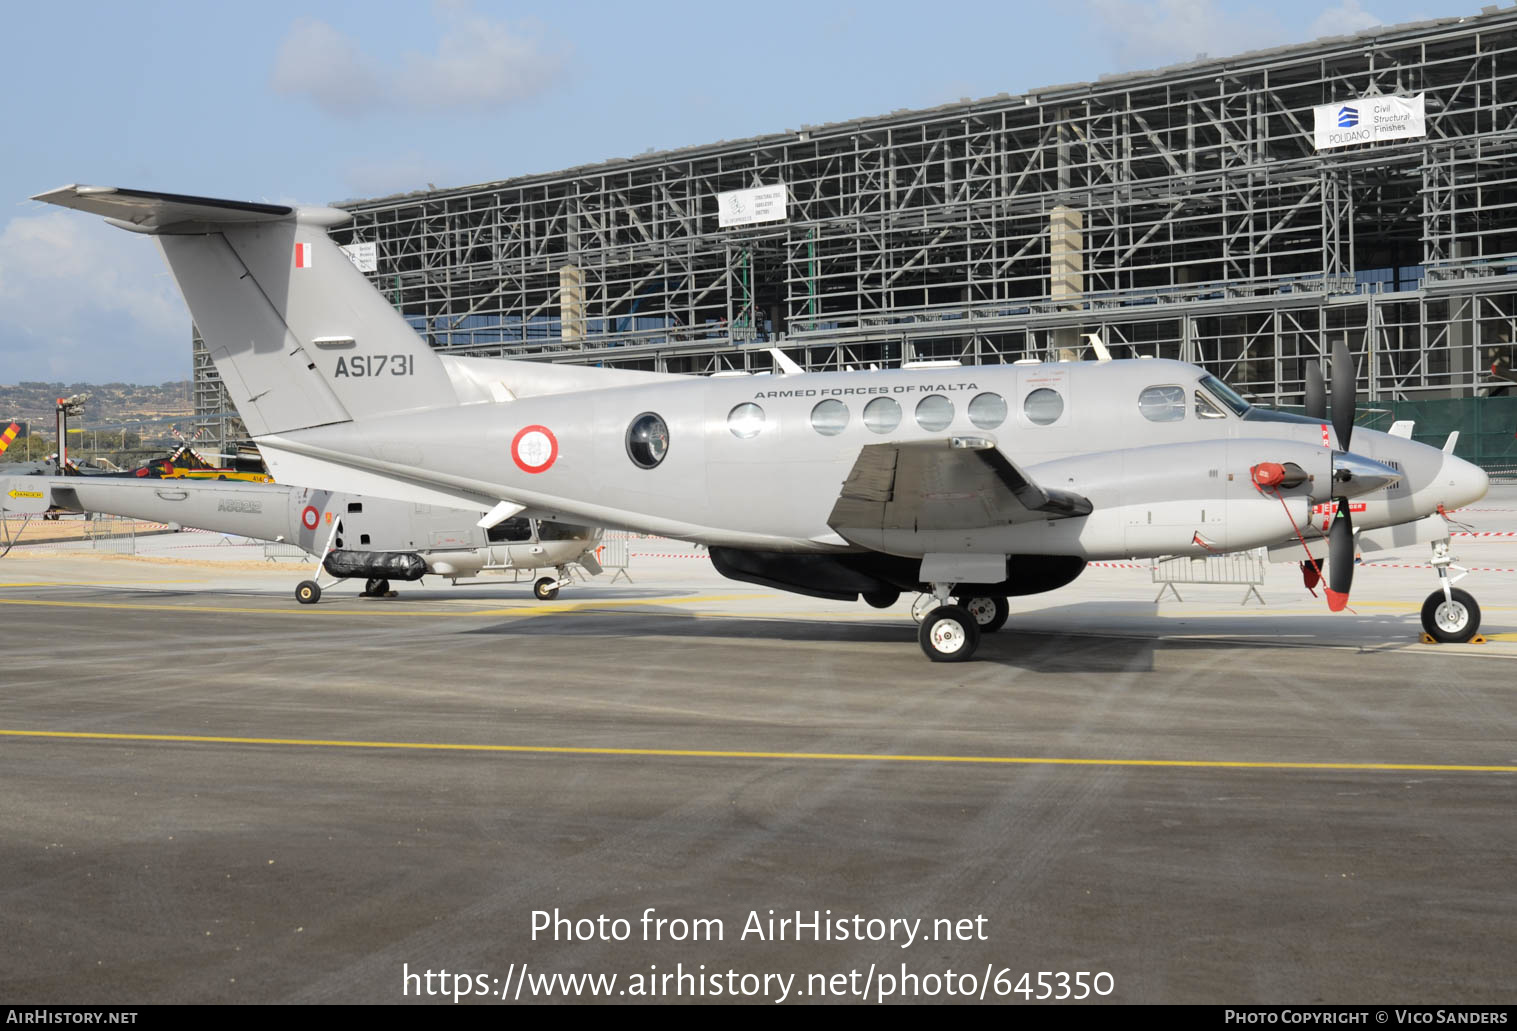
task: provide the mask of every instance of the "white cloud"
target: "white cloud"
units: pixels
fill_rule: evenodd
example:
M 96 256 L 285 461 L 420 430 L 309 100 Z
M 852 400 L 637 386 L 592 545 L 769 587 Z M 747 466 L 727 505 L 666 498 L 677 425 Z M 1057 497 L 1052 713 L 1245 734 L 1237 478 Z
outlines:
M 1285 43 L 1287 32 L 1277 16 L 1266 8 L 1222 11 L 1214 0 L 1087 0 L 1098 36 L 1104 38 L 1120 70 L 1145 69 L 1194 60 L 1200 54 L 1221 57 Z
M 304 95 L 326 112 L 336 115 L 360 114 L 379 100 L 383 84 L 379 64 L 361 51 L 356 42 L 324 22 L 307 17 L 296 21 L 282 43 L 277 55 L 271 82 L 277 92 L 294 95 Z
M 1096 36 L 1103 40 L 1120 70 L 1148 69 L 1194 60 L 1200 53 L 1215 58 L 1322 37 L 1349 34 L 1380 24 L 1382 20 L 1364 8 L 1359 0 L 1344 0 L 1324 9 L 1309 25 L 1287 24 L 1268 5 L 1224 10 L 1216 0 L 1086 0 Z
M 428 53 L 410 52 L 390 64 L 365 51 L 358 41 L 319 19 L 301 18 L 292 25 L 276 56 L 271 83 L 276 92 L 305 98 L 325 112 L 340 117 L 401 108 L 419 112 L 497 110 L 537 95 L 562 79 L 564 55 L 547 51 L 536 33 L 474 13 L 466 3 L 445 3 L 435 7 L 442 31 L 435 50 Z
M 151 383 L 186 377 L 190 374 L 190 316 L 154 244 L 146 237 L 117 230 L 94 218 L 61 211 L 13 218 L 0 233 L 0 381 L 51 380 L 98 382 L 121 381 Z
M 1377 25 L 1382 24 L 1381 19 L 1364 9 L 1357 0 L 1342 0 L 1339 4 L 1325 10 L 1312 22 L 1309 32 L 1311 38 L 1352 34 Z

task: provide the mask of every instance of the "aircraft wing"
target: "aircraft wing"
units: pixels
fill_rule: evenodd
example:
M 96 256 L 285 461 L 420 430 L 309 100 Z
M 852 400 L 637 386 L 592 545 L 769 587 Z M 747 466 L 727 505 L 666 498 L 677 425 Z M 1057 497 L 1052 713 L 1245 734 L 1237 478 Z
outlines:
M 1039 520 L 1060 519 L 1088 515 L 1093 509 L 1088 499 L 1072 492 L 1041 487 L 1022 472 L 988 438 L 958 437 L 930 441 L 868 445 L 862 448 L 828 520 L 830 527 L 851 541 L 850 529 L 915 531 L 968 530 Z

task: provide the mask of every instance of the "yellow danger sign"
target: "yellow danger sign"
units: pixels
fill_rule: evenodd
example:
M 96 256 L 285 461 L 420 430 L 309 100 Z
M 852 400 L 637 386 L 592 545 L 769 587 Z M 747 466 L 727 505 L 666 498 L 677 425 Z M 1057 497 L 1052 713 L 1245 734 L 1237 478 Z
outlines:
M 42 499 L 45 495 L 39 491 L 26 491 L 14 489 L 8 492 L 9 496 L 14 499 L 22 498 L 35 499 Z

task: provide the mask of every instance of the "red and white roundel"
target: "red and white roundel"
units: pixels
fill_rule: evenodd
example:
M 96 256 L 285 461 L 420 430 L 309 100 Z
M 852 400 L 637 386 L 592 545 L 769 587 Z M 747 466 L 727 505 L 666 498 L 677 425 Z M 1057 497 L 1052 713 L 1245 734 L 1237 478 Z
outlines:
M 547 427 L 539 425 L 529 425 L 520 430 L 515 436 L 511 445 L 511 455 L 517 466 L 525 472 L 534 474 L 543 472 L 553 465 L 558 455 L 558 443 L 555 436 Z
M 302 524 L 308 529 L 315 530 L 319 524 L 320 518 L 318 510 L 313 506 L 307 506 L 302 513 Z

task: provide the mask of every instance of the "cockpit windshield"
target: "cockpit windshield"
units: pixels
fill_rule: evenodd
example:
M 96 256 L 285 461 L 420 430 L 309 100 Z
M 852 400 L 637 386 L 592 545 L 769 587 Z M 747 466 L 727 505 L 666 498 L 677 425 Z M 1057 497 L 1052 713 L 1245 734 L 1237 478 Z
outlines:
M 1251 405 L 1244 399 L 1219 379 L 1210 375 L 1205 375 L 1200 381 L 1200 385 L 1235 414 L 1242 417 L 1250 410 Z

